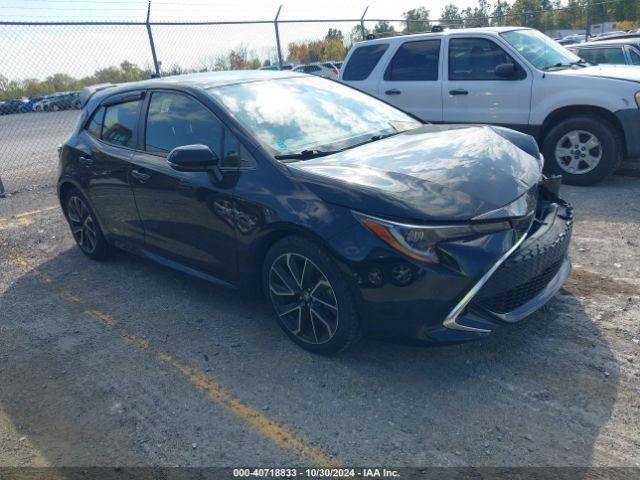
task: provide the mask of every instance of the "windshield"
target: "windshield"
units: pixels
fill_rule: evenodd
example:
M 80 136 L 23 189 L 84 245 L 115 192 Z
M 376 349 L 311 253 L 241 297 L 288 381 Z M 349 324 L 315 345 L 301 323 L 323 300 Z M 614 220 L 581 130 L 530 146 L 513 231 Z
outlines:
M 502 37 L 534 66 L 541 70 L 546 70 L 554 68 L 566 68 L 581 61 L 579 57 L 569 51 L 555 41 L 538 31 L 534 30 L 515 30 L 502 33 Z
M 421 123 L 401 111 L 367 95 L 333 81 L 310 76 L 287 78 L 236 84 L 212 88 L 208 91 L 227 108 L 233 116 L 258 138 L 277 157 L 312 151 L 333 151 L 351 147 L 387 135 L 419 127 Z

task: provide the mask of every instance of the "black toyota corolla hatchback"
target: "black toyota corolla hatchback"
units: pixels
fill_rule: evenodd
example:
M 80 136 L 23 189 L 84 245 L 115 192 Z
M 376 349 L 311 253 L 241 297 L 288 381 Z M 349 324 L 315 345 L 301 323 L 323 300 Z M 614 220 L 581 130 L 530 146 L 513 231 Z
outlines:
M 89 258 L 104 258 L 115 247 L 134 252 L 172 268 L 218 284 L 243 289 L 258 288 L 268 300 L 280 326 L 292 340 L 310 351 L 329 354 L 346 348 L 363 334 L 410 339 L 425 343 L 466 341 L 485 337 L 502 324 L 519 321 L 541 307 L 559 290 L 571 269 L 567 253 L 572 227 L 572 209 L 557 196 L 557 184 L 541 174 L 542 158 L 532 137 L 499 127 L 426 125 L 388 104 L 333 81 L 292 73 L 259 71 L 208 73 L 137 82 L 103 90 L 91 96 L 71 137 L 60 147 L 59 199 L 77 244 Z

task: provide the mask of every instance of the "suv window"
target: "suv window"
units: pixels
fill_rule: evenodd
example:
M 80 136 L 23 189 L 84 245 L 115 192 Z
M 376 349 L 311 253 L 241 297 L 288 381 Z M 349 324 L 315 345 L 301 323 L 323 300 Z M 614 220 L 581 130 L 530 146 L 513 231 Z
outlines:
M 623 49 L 620 47 L 609 47 L 607 48 L 594 48 L 580 49 L 579 54 L 580 57 L 589 62 L 599 64 L 626 64 L 626 60 Z
M 166 153 L 179 146 L 195 144 L 205 144 L 220 157 L 222 146 L 223 129 L 221 124 L 214 115 L 196 100 L 182 94 L 163 92 L 154 92 L 150 99 L 146 125 L 145 146 L 146 150 L 151 152 Z
M 365 80 L 373 70 L 388 47 L 388 43 L 380 43 L 380 44 L 360 46 L 355 49 L 344 69 L 343 80 L 350 81 Z
M 87 124 L 86 129 L 87 131 L 97 138 L 100 138 L 103 123 L 104 115 L 104 107 L 99 107 L 94 113 L 89 123 Z
M 101 137 L 103 141 L 116 145 L 126 147 L 135 147 L 136 141 L 136 129 L 141 101 L 137 100 L 112 105 L 105 107 L 104 118 Z
M 629 53 L 630 51 L 631 60 L 633 65 L 640 65 L 640 55 L 634 48 L 630 48 Z
M 503 80 L 495 75 L 495 68 L 501 64 L 516 63 L 505 51 L 494 42 L 490 40 L 482 38 L 459 38 L 449 40 L 449 80 Z
M 424 41 L 417 41 L 407 42 L 402 45 L 395 54 L 385 72 L 384 79 L 390 81 L 434 81 L 438 80 L 438 70 L 441 40 L 426 40 Z

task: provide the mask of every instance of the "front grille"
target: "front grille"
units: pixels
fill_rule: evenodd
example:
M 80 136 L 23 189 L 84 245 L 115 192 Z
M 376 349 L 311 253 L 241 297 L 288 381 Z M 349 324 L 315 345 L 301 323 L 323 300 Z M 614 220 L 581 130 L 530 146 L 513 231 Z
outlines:
M 546 219 L 550 225 L 545 225 L 546 230 L 524 241 L 521 247 L 508 259 L 500 266 L 479 292 L 473 302 L 490 311 L 501 314 L 510 312 L 527 302 L 539 294 L 558 272 L 567 254 L 570 242 L 572 227 L 572 213 L 570 208 L 566 207 L 558 211 L 554 219 Z
M 557 273 L 562 265 L 562 260 L 549 266 L 540 274 L 534 277 L 527 282 L 514 288 L 492 296 L 480 299 L 478 302 L 481 306 L 495 313 L 508 313 L 523 305 L 540 293 L 553 278 Z

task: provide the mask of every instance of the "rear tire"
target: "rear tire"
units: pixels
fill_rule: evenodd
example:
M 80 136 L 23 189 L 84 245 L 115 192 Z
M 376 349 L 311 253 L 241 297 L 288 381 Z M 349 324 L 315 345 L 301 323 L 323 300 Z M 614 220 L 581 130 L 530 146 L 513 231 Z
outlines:
M 65 216 L 69 224 L 73 237 L 81 251 L 88 257 L 95 260 L 101 260 L 107 258 L 112 252 L 110 245 L 108 244 L 98 223 L 95 215 L 89 203 L 79 190 L 74 188 L 67 191 L 62 201 Z
M 562 175 L 564 184 L 585 186 L 595 184 L 613 173 L 619 166 L 622 159 L 623 149 L 622 136 L 616 127 L 608 121 L 589 115 L 582 115 L 568 118 L 555 125 L 547 134 L 543 142 L 543 151 L 545 159 L 545 171 L 558 175 Z
M 263 289 L 279 325 L 291 340 L 306 350 L 325 355 L 335 354 L 348 348 L 359 339 L 361 333 L 354 294 L 344 275 L 336 263 L 324 249 L 313 242 L 297 236 L 291 236 L 280 240 L 270 249 L 266 256 L 263 267 Z

